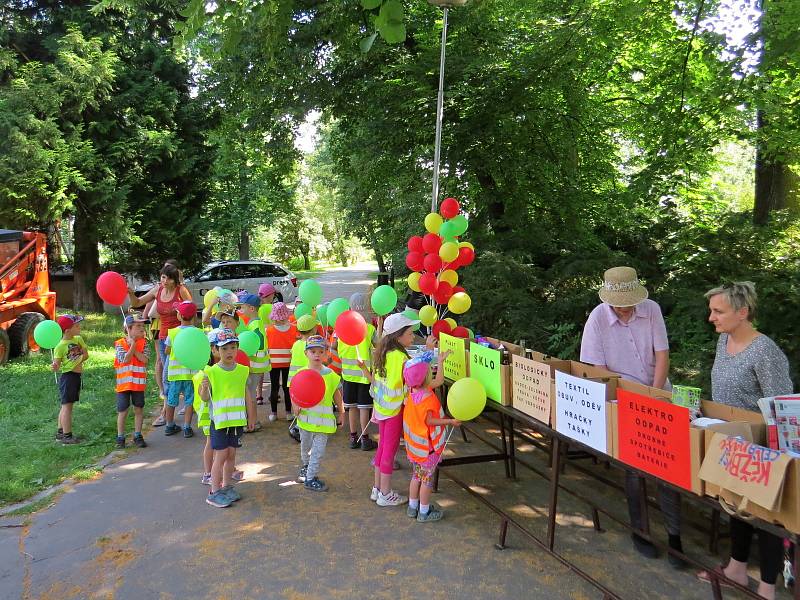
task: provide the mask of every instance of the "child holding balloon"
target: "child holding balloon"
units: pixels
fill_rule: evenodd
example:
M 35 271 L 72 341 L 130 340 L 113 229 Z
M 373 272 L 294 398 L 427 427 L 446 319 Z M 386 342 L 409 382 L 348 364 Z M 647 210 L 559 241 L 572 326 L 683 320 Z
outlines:
M 194 435 L 191 425 L 191 421 L 193 413 L 193 391 L 192 378 L 196 372 L 179 363 L 174 354 L 175 339 L 181 331 L 192 326 L 197 313 L 197 307 L 192 301 L 183 301 L 175 304 L 175 309 L 180 322 L 179 326 L 169 330 L 165 344 L 165 351 L 168 361 L 168 386 L 165 435 L 171 436 L 182 430 L 174 421 L 175 411 L 179 404 L 181 395 L 183 395 L 185 410 L 184 414 L 183 437 L 188 439 Z
M 72 434 L 72 411 L 74 403 L 79 402 L 83 364 L 89 357 L 88 348 L 81 335 L 80 323 L 84 318 L 76 315 L 62 315 L 56 321 L 62 332 L 62 338 L 53 349 L 54 360 L 51 366 L 52 370 L 61 374 L 58 378 L 61 406 L 59 413 L 56 439 L 66 445 L 79 443 L 81 441 Z
M 434 472 L 439 462 L 446 443 L 444 425 L 460 426 L 461 421 L 446 417 L 439 400 L 434 390 L 444 381 L 443 364 L 450 351 L 439 354 L 438 362 L 438 372 L 435 379 L 430 371 L 434 353 L 427 351 L 407 361 L 403 368 L 403 377 L 409 393 L 405 400 L 403 415 L 403 429 L 407 456 L 412 466 L 412 478 L 409 488 L 409 503 L 406 514 L 420 522 L 431 522 L 441 520 L 444 512 L 430 502 L 433 485 Z
M 325 453 L 328 437 L 336 432 L 337 428 L 342 426 L 344 413 L 340 385 L 341 377 L 322 364 L 327 345 L 323 336 L 309 336 L 305 343 L 305 350 L 308 361 L 308 368 L 296 373 L 293 389 L 293 411 L 297 417 L 301 440 L 301 464 L 299 480 L 304 482 L 305 488 L 312 491 L 325 491 L 329 488 L 318 477 L 321 460 Z M 338 408 L 338 414 L 334 416 L 333 407 L 334 400 Z
M 247 320 L 247 331 L 252 332 L 258 339 L 258 347 L 251 359 L 250 366 L 250 375 L 248 379 L 248 386 L 253 402 L 252 406 L 248 406 L 248 411 L 254 424 L 253 430 L 247 432 L 251 433 L 262 429 L 262 425 L 257 419 L 256 399 L 261 397 L 261 390 L 264 374 L 272 369 L 267 355 L 265 330 L 258 315 L 260 300 L 256 294 L 245 294 L 241 300 L 240 312 L 243 318 Z M 244 331 L 240 336 L 245 335 Z

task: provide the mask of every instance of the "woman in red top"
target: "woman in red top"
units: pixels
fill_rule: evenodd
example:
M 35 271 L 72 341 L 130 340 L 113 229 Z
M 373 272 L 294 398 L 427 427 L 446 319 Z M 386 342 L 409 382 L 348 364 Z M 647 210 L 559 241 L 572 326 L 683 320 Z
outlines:
M 144 305 L 154 299 L 160 322 L 157 348 L 163 366 L 167 364 L 167 359 L 165 351 L 165 342 L 169 329 L 176 327 L 180 324 L 173 304 L 185 300 L 191 300 L 191 293 L 182 283 L 180 272 L 176 265 L 171 261 L 166 263 L 160 272 L 160 283 L 141 297 L 136 297 L 132 290 L 128 290 L 131 307 L 136 308 Z M 161 383 L 160 387 L 163 391 L 165 397 L 168 391 L 167 369 L 162 366 Z

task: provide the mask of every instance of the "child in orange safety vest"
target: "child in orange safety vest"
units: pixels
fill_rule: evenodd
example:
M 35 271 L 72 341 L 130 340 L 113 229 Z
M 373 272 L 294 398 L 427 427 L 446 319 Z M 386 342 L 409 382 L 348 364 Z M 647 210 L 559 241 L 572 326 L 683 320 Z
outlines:
M 269 417 L 269 421 L 276 421 L 277 415 L 279 389 L 283 387 L 285 415 L 287 421 L 293 421 L 292 409 L 288 383 L 292 346 L 298 337 L 297 326 L 289 321 L 291 314 L 287 306 L 282 302 L 277 302 L 272 305 L 272 309 L 269 318 L 271 323 L 267 328 L 267 345 L 271 367 L 270 376 L 270 397 L 271 413 Z
M 126 316 L 124 320 L 125 337 L 118 339 L 115 343 L 115 354 L 114 367 L 116 376 L 117 416 L 117 432 L 116 447 L 125 448 L 125 424 L 130 405 L 134 405 L 134 436 L 133 441 L 136 446 L 143 448 L 147 446 L 142 436 L 143 412 L 145 401 L 145 391 L 150 348 L 145 337 L 144 324 L 149 321 L 137 314 Z
M 439 400 L 434 390 L 443 382 L 443 363 L 448 353 L 439 353 L 437 377 L 433 378 L 431 370 L 433 352 L 427 351 L 406 362 L 403 368 L 403 377 L 409 392 L 405 400 L 403 414 L 403 430 L 407 455 L 412 467 L 412 478 L 410 483 L 407 515 L 423 523 L 441 520 L 444 512 L 430 502 L 433 485 L 434 472 L 441 458 L 445 443 L 446 425 L 459 426 L 461 421 L 446 417 Z

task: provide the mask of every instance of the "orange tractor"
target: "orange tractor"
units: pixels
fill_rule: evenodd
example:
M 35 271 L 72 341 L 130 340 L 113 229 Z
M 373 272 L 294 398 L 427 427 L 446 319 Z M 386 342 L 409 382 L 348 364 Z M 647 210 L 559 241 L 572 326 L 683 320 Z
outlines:
M 21 356 L 40 349 L 33 336 L 36 325 L 44 319 L 55 319 L 56 301 L 56 293 L 50 291 L 47 251 L 47 239 L 44 233 L 16 231 L 0 229 L 0 365 L 4 364 L 11 356 Z

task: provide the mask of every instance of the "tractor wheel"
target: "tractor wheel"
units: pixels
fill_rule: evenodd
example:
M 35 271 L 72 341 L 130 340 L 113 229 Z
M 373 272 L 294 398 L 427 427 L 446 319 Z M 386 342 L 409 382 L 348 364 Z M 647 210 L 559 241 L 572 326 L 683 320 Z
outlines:
M 8 334 L 11 341 L 11 355 L 15 357 L 20 356 L 26 356 L 31 352 L 39 351 L 40 347 L 36 342 L 34 338 L 34 331 L 36 326 L 41 322 L 45 320 L 42 314 L 34 312 L 28 312 L 20 315 L 8 330 Z
M 11 346 L 8 334 L 5 329 L 0 329 L 0 366 L 4 365 L 9 359 Z

